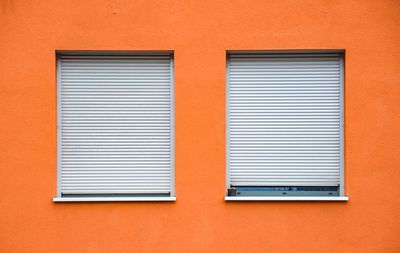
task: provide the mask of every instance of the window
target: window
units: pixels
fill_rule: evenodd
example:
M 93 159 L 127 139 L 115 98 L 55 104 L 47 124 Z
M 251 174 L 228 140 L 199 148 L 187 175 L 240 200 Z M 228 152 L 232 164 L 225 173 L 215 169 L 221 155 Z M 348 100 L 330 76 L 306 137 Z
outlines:
M 171 52 L 125 53 L 105 52 L 95 53 L 61 52 L 57 57 L 58 99 L 58 177 L 57 196 L 53 201 L 85 201 L 174 200 L 174 123 L 173 56 Z
M 227 200 L 348 200 L 344 195 L 343 148 L 343 52 L 298 52 L 294 51 L 272 52 L 228 52 L 227 61 Z

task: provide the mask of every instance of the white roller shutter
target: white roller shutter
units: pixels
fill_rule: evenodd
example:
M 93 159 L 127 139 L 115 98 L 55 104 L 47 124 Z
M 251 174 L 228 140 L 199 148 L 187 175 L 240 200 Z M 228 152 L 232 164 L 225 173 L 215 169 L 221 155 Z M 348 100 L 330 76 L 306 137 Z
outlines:
M 337 186 L 341 183 L 343 161 L 342 136 L 342 94 L 343 90 L 342 81 L 342 59 L 340 54 L 322 54 L 304 53 L 300 54 L 264 53 L 257 54 L 233 53 L 228 56 L 227 119 L 227 153 L 228 187 L 243 186 Z
M 88 195 L 95 194 L 105 195 L 110 194 L 162 194 L 173 195 L 173 146 L 174 141 L 173 106 L 173 62 L 170 54 L 163 55 L 60 55 L 58 59 L 58 104 L 59 180 L 59 195 L 78 194 Z

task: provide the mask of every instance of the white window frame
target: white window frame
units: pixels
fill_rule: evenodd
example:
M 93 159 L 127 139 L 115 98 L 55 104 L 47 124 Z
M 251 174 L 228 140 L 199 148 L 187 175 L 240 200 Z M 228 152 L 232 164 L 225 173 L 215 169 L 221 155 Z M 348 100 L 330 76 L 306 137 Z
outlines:
M 345 105 L 344 92 L 345 88 L 344 79 L 344 70 L 345 50 L 228 50 L 226 53 L 226 125 L 226 181 L 225 200 L 228 201 L 348 201 L 349 197 L 345 193 L 345 177 L 344 162 L 345 158 L 344 147 L 344 118 L 345 110 L 344 112 Z M 340 54 L 340 134 L 340 175 L 339 196 L 228 196 L 228 190 L 231 186 L 230 181 L 230 146 L 229 148 L 230 140 L 230 82 L 230 55 L 233 54 L 280 54 L 316 54 L 320 53 L 333 53 Z
M 53 202 L 133 202 L 165 202 L 176 201 L 175 186 L 175 121 L 174 74 L 174 50 L 170 50 L 136 51 L 120 51 L 74 50 L 56 50 L 56 67 L 57 89 L 57 192 L 55 197 L 52 198 Z M 171 191 L 169 196 L 106 196 L 94 196 L 62 197 L 61 179 L 61 174 L 62 134 L 62 114 L 61 101 L 62 97 L 61 90 L 61 68 L 59 67 L 61 63 L 61 55 L 95 56 L 110 55 L 117 56 L 136 55 L 157 55 L 170 56 L 170 69 L 171 73 L 170 82 L 170 100 L 172 104 L 170 111 L 171 119 L 170 125 L 171 129 L 170 136 L 171 162 L 170 187 Z

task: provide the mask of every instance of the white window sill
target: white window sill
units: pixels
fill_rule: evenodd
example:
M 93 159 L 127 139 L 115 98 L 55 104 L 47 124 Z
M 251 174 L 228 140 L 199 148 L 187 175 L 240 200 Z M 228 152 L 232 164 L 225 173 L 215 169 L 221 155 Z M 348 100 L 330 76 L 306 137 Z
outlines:
M 52 202 L 169 202 L 176 201 L 176 197 L 54 197 Z
M 251 197 L 249 196 L 245 197 L 229 196 L 225 196 L 225 201 L 348 201 L 349 197 L 348 196 L 324 197 L 320 197 L 294 196 L 283 197 L 277 196 L 263 196 Z

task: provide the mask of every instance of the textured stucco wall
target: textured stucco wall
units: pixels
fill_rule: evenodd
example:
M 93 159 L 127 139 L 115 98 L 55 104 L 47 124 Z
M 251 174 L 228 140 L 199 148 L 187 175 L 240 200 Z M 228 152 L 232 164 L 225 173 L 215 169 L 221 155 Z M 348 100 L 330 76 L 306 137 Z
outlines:
M 400 1 L 363 1 L 345 0 L 341 1 L 247 0 L 158 1 L 148 0 L 86 0 L 56 1 L 0 0 L 0 252 L 245 252 L 400 252 Z M 345 83 L 346 191 L 351 200 L 346 203 L 226 203 L 223 199 L 225 188 L 225 51 L 243 49 L 346 49 Z M 177 203 L 99 203 L 55 204 L 50 200 L 56 194 L 56 95 L 55 50 L 175 50 L 176 132 L 176 181 Z

